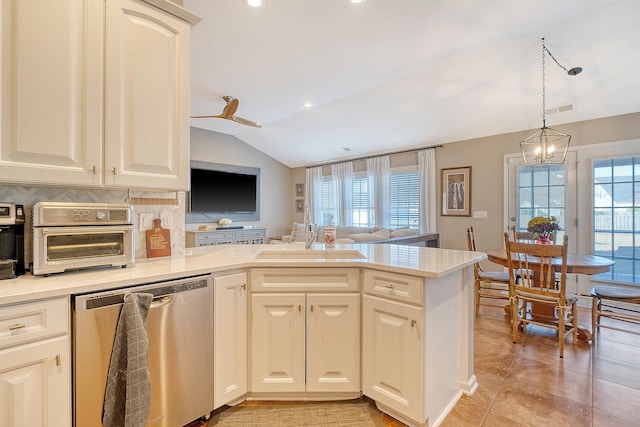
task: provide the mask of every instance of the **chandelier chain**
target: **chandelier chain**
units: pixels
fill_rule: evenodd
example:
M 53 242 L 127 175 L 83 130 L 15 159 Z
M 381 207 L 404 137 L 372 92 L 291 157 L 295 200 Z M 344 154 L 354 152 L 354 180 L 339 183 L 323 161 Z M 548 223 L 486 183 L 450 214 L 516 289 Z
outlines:
M 545 88 L 545 51 L 548 52 L 545 45 L 545 40 L 546 39 L 542 38 L 542 112 L 543 124 L 543 128 L 546 127 L 546 106 L 545 97 L 546 93 Z

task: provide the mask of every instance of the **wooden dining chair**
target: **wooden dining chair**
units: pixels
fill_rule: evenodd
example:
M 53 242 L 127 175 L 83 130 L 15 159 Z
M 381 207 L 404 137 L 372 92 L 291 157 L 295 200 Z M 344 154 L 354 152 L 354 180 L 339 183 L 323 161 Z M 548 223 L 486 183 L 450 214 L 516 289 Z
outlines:
M 640 328 L 624 327 L 625 323 L 630 324 L 640 325 L 640 290 L 623 288 L 610 286 L 596 286 L 591 290 L 592 302 L 592 331 L 594 342 L 596 338 L 596 334 L 599 328 L 607 328 L 631 333 L 640 335 Z M 622 322 L 613 324 L 607 323 L 603 324 L 601 321 L 603 317 L 616 320 Z
M 566 293 L 568 235 L 564 236 L 562 245 L 541 245 L 533 243 L 525 243 L 509 240 L 509 234 L 505 232 L 504 236 L 510 280 L 509 288 L 512 323 L 512 340 L 516 344 L 519 327 L 526 331 L 527 324 L 533 324 L 554 329 L 558 332 L 560 357 L 563 358 L 565 340 L 568 335 L 572 334 L 572 343 L 575 344 L 577 338 L 578 326 L 576 303 L 578 299 L 577 295 Z M 538 304 L 551 306 L 556 314 L 550 317 L 545 316 L 533 315 L 528 309 L 531 304 Z M 556 273 L 553 261 L 560 264 L 559 283 L 556 283 Z
M 518 231 L 515 225 L 511 227 L 514 242 L 515 241 L 518 241 L 530 243 L 534 243 L 538 240 L 534 233 L 527 231 Z M 556 233 L 554 232 L 549 236 L 549 240 L 554 244 L 556 243 Z
M 474 265 L 475 315 L 477 317 L 480 305 L 498 307 L 505 309 L 509 308 L 509 274 L 505 272 L 493 271 L 484 271 L 478 261 Z M 468 249 L 471 251 L 477 251 L 473 226 L 468 226 L 467 231 Z
M 533 243 L 537 240 L 534 234 L 534 233 L 526 231 L 518 231 L 515 225 L 511 227 L 511 229 L 514 242 L 515 241 L 519 241 L 524 242 Z

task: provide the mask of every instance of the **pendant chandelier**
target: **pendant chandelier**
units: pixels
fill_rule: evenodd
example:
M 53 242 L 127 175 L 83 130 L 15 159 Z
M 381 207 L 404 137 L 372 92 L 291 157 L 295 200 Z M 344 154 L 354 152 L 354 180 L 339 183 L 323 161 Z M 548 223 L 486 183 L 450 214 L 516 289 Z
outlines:
M 542 116 L 543 122 L 542 128 L 520 142 L 520 146 L 525 166 L 532 167 L 542 167 L 554 164 L 560 164 L 564 163 L 571 138 L 571 135 L 566 134 L 546 126 L 545 82 L 545 57 L 547 53 L 558 66 L 565 70 L 568 74 L 574 76 L 578 74 L 582 71 L 582 67 L 576 67 L 569 69 L 561 65 L 546 47 L 544 38 L 542 38 Z

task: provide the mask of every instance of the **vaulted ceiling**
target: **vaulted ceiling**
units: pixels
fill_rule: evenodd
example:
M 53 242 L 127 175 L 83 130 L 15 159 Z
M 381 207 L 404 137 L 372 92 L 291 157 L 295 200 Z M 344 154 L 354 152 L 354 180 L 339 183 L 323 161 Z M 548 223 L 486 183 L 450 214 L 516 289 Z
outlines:
M 191 119 L 192 126 L 232 135 L 290 167 L 296 167 L 537 128 L 542 125 L 542 38 L 558 62 L 567 68 L 581 65 L 583 73 L 571 77 L 547 55 L 545 67 L 547 120 L 549 126 L 640 111 L 640 1 L 632 0 L 369 0 L 357 7 L 346 0 L 266 0 L 263 8 L 249 8 L 243 0 L 184 0 L 184 7 L 203 18 L 191 31 L 191 115 L 219 115 L 225 106 L 224 95 L 239 99 L 236 116 L 261 123 L 260 129 L 221 119 Z

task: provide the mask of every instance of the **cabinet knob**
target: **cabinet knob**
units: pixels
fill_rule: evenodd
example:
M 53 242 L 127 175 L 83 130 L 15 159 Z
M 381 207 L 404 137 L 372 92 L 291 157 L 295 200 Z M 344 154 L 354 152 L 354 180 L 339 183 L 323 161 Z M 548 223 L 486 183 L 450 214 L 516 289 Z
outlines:
M 313 305 L 310 306 L 310 311 L 313 312 Z
M 416 326 L 416 322 L 415 319 L 412 319 L 411 322 L 411 327 L 415 327 Z
M 241 289 L 244 291 L 246 291 L 246 283 L 245 283 L 241 285 Z
M 116 175 L 116 167 L 113 167 L 112 171 L 113 175 Z
M 56 367 L 57 366 L 61 366 L 61 358 L 60 354 L 57 354 L 55 358 Z
M 92 172 L 95 176 L 96 172 L 96 167 L 94 164 L 92 168 Z
M 299 308 L 299 312 L 301 312 L 301 305 L 299 305 L 298 308 Z

